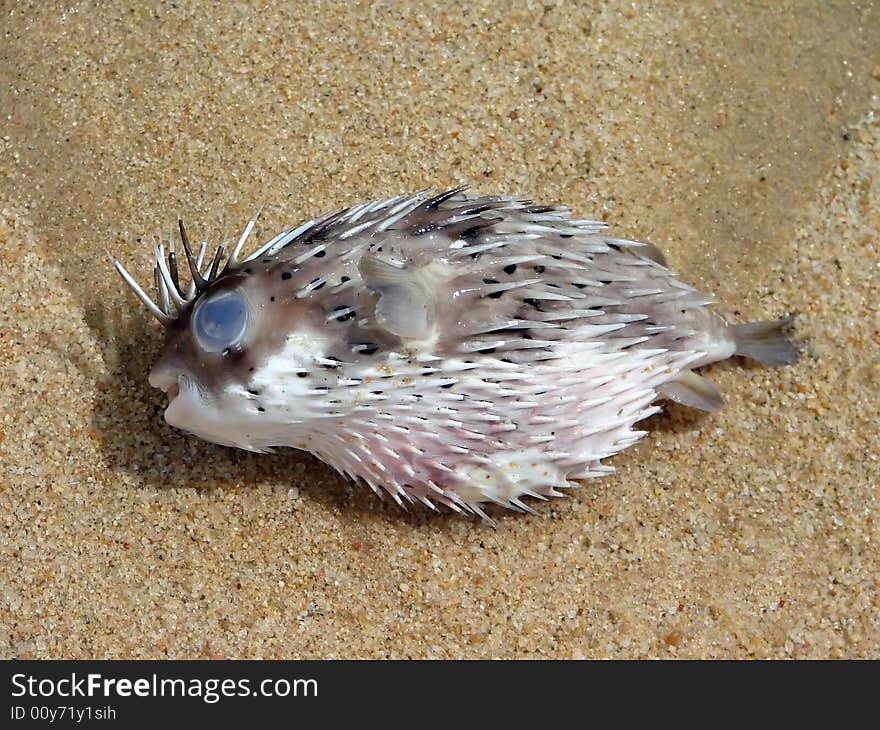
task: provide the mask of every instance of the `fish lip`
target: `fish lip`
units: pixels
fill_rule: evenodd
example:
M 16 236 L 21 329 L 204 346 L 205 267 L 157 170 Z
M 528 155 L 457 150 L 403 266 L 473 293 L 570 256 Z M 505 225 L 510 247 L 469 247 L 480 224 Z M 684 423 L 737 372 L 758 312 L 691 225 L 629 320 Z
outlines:
M 165 393 L 168 397 L 168 405 L 171 405 L 187 387 L 185 380 L 184 374 L 173 375 L 153 372 L 150 377 L 150 384 Z
M 191 432 L 190 423 L 193 418 L 193 413 L 198 411 L 201 406 L 201 401 L 198 397 L 198 391 L 191 379 L 181 373 L 164 389 L 168 397 L 168 402 L 164 411 L 165 421 L 171 425 Z
M 169 405 L 177 398 L 183 385 L 181 382 L 184 376 L 179 376 L 176 382 L 170 384 L 166 391 L 169 399 Z
M 148 380 L 151 386 L 168 394 L 174 387 L 180 387 L 180 377 L 178 372 L 175 372 L 169 368 L 165 367 L 154 366 L 149 375 Z

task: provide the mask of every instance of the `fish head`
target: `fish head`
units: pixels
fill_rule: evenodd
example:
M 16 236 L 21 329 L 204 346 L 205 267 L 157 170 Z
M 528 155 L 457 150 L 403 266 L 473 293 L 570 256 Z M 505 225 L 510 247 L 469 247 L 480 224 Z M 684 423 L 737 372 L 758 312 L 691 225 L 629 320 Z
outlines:
M 166 393 L 169 399 L 164 418 L 171 425 L 216 443 L 238 445 L 239 435 L 247 431 L 249 412 L 244 398 L 248 362 L 259 345 L 260 318 L 258 309 L 240 277 L 222 277 L 192 300 L 172 319 L 165 324 L 165 341 L 161 354 L 149 373 L 150 384 Z
M 290 273 L 290 267 L 280 261 L 269 265 L 254 264 L 218 278 L 172 321 L 166 324 L 166 337 L 162 353 L 150 371 L 149 382 L 170 397 L 164 418 L 170 425 L 216 443 L 257 451 L 288 443 L 297 426 L 306 429 L 319 414 L 314 413 L 315 394 L 334 377 L 333 371 L 318 364 L 333 351 L 332 343 L 341 342 L 324 322 L 323 309 L 310 299 L 295 297 L 300 277 L 282 278 L 281 272 Z
M 116 268 L 147 307 L 164 324 L 165 338 L 161 354 L 149 372 L 149 383 L 169 396 L 164 416 L 168 424 L 214 443 L 262 452 L 274 445 L 286 445 L 286 427 L 307 409 L 309 391 L 299 373 L 315 371 L 315 356 L 327 349 L 321 332 L 322 312 L 310 298 L 296 298 L 297 272 L 287 261 L 232 262 L 220 273 L 203 271 L 197 260 L 193 262 L 193 286 L 181 287 L 175 261 L 170 265 L 162 250 L 158 250 L 155 271 L 158 296 L 153 302 L 117 261 Z M 300 388 L 277 388 L 279 380 L 292 379 Z M 270 404 L 266 398 L 267 385 L 274 389 Z M 283 392 L 283 405 L 275 391 Z

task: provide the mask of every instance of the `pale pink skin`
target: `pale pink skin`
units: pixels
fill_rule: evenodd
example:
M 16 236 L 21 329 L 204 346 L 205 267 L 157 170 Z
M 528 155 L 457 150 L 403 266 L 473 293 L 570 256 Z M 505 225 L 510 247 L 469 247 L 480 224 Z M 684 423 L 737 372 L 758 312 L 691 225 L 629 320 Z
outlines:
M 476 198 L 458 190 L 435 197 L 427 192 L 364 204 L 282 233 L 245 260 L 237 260 L 174 307 L 166 293 L 175 285 L 165 271 L 158 271 L 159 303 L 153 305 L 169 331 L 165 352 L 151 374 L 150 382 L 172 396 L 165 417 L 170 424 L 215 442 L 260 452 L 284 445 L 309 451 L 340 471 L 387 492 L 400 503 L 417 500 L 486 516 L 480 504 L 488 502 L 526 510 L 522 497 L 553 497 L 576 480 L 610 472 L 601 461 L 641 438 L 633 425 L 658 410 L 655 402 L 663 395 L 711 409 L 721 403 L 708 383 L 687 376 L 691 368 L 731 356 L 737 348 L 732 326 L 708 308 L 710 300 L 678 281 L 652 246 L 604 236 L 602 223 L 571 220 L 565 208 L 543 208 L 510 198 Z M 237 291 L 249 309 L 246 333 L 227 354 L 204 353 L 189 324 L 200 303 L 225 288 Z

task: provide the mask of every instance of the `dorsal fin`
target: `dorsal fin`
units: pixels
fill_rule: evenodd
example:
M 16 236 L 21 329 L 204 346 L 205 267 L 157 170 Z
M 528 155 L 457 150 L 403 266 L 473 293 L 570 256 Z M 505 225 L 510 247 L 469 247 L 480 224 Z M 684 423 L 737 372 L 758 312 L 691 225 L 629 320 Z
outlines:
M 655 244 L 640 241 L 640 245 L 634 246 L 630 249 L 636 256 L 653 261 L 663 267 L 668 268 L 668 263 L 665 255 Z

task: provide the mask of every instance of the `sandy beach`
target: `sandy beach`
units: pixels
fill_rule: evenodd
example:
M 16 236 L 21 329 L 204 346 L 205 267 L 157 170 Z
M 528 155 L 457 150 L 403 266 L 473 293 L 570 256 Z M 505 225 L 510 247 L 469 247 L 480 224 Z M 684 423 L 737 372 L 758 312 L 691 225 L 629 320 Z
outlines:
M 880 658 L 880 427 L 880 6 L 872 2 L 508 3 L 327 2 L 206 4 L 183 0 L 172 3 L 5 3 L 0 53 L 0 640 L 2 658 Z M 452 514 L 402 510 L 302 452 L 256 455 L 204 443 L 164 424 L 164 396 L 146 381 L 162 343 L 161 329 L 121 284 L 104 253 L 109 249 L 146 283 L 156 234 L 169 235 L 181 215 L 195 238 L 215 241 L 235 235 L 259 206 L 258 240 L 344 204 L 462 181 L 486 193 L 523 194 L 611 224 L 616 235 L 655 242 L 685 282 L 711 294 L 741 322 L 794 313 L 801 362 L 772 370 L 736 360 L 707 369 L 727 400 L 720 413 L 702 414 L 675 405 L 648 420 L 649 436 L 609 461 L 618 471 L 537 508 L 538 517 L 493 511 L 497 529 Z

